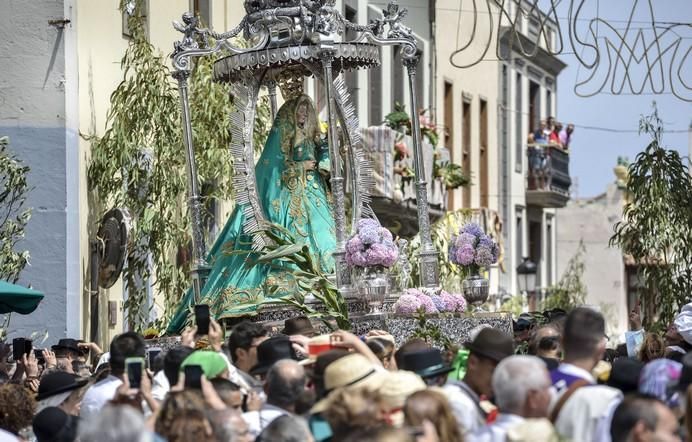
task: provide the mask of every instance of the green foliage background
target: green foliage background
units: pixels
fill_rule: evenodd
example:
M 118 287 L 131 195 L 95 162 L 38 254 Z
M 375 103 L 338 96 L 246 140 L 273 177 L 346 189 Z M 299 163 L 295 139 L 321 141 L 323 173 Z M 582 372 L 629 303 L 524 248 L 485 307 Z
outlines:
M 130 247 L 124 275 L 128 296 L 125 307 L 130 328 L 141 330 L 148 326 L 149 311 L 144 308 L 147 300 L 147 281 L 151 280 L 165 299 L 164 315 L 155 326 L 160 329 L 189 285 L 186 257 L 191 243 L 187 199 L 188 184 L 186 170 L 179 97 L 177 88 L 171 77 L 169 61 L 148 42 L 139 1 L 134 13 L 128 19 L 131 39 L 122 61 L 123 79 L 111 96 L 106 130 L 102 137 L 91 135 L 87 137 L 92 142 L 91 157 L 87 174 L 89 190 L 100 205 L 99 212 L 112 207 L 128 207 L 133 218 Z M 189 80 L 193 138 L 199 181 L 202 186 L 204 207 L 211 207 L 214 200 L 227 200 L 231 198 L 233 165 L 229 149 L 231 100 L 228 85 L 212 82 L 214 57 L 198 58 Z M 268 129 L 269 104 L 263 99 L 258 105 L 259 123 L 255 133 L 255 140 L 262 143 Z
M 17 243 L 24 238 L 25 227 L 31 216 L 31 208 L 25 208 L 24 204 L 30 189 L 27 182 L 27 176 L 30 169 L 9 150 L 9 137 L 0 137 L 0 279 L 14 283 L 17 281 L 21 272 L 29 262 L 29 251 L 17 251 Z
M 642 311 L 655 313 L 643 317 L 644 326 L 650 329 L 664 329 L 683 305 L 690 301 L 692 290 L 692 180 L 687 166 L 677 150 L 662 147 L 663 124 L 654 105 L 653 113 L 640 119 L 640 132 L 651 135 L 651 141 L 629 167 L 629 178 L 627 185 L 628 203 L 624 206 L 622 220 L 615 225 L 610 245 L 619 246 L 624 254 L 630 255 L 639 266 L 639 275 L 644 288 L 640 293 L 642 300 Z

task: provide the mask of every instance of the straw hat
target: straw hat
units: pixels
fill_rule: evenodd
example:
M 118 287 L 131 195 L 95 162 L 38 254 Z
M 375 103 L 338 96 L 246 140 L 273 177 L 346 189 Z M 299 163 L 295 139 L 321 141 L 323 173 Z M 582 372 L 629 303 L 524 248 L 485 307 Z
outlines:
M 327 397 L 317 402 L 312 409 L 311 413 L 320 413 L 327 409 L 331 402 L 332 393 L 337 389 L 348 388 L 368 388 L 374 390 L 379 390 L 384 383 L 388 375 L 382 368 L 377 366 L 361 354 L 355 353 L 343 357 L 333 362 L 326 368 L 324 376 L 324 382 L 325 390 L 329 393 Z
M 390 414 L 391 424 L 397 427 L 403 425 L 404 417 L 403 408 L 408 397 L 415 393 L 426 389 L 427 385 L 419 375 L 409 371 L 395 371 L 388 374 L 383 384 L 378 390 L 386 407 Z

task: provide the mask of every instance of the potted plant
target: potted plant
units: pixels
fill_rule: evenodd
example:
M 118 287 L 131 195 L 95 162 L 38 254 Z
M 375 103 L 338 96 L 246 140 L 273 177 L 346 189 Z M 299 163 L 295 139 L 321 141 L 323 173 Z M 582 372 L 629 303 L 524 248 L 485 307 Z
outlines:
M 462 281 L 462 291 L 469 305 L 473 305 L 476 311 L 481 311 L 480 306 L 487 300 L 489 291 L 489 281 L 481 275 L 481 271 L 496 263 L 499 255 L 499 248 L 494 240 L 483 232 L 482 228 L 478 224 L 468 223 L 461 228 L 458 235 L 453 235 L 449 247 L 449 259 L 455 264 L 465 269 L 468 276 Z
M 380 225 L 378 221 L 373 219 L 362 219 L 358 221 L 356 233 L 349 238 L 346 245 L 346 260 L 348 265 L 356 269 L 355 275 L 359 291 L 371 308 L 370 313 L 378 313 L 385 300 L 389 287 L 389 268 L 395 264 L 399 256 L 398 248 L 390 231 Z

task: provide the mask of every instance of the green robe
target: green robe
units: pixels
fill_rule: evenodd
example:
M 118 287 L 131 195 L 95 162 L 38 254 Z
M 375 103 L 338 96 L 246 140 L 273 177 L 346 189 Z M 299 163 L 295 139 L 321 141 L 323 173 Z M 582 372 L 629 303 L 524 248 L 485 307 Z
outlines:
M 295 122 L 297 104 L 309 101 L 308 97 L 303 96 L 285 103 L 279 111 L 255 169 L 258 193 L 266 220 L 283 227 L 292 233 L 298 241 L 307 244 L 314 258 L 318 259 L 324 272 L 332 273 L 334 268 L 333 252 L 336 247 L 334 220 L 325 176 L 330 170 L 328 149 L 325 141 L 321 139 L 317 141 L 300 136 L 300 131 Z M 272 266 L 252 264 L 257 255 L 251 252 L 252 238 L 243 233 L 244 214 L 245 206 L 238 205 L 234 210 L 207 257 L 212 270 L 202 291 L 202 298 L 198 303 L 210 305 L 212 312 L 217 319 L 255 314 L 269 287 L 274 286 L 280 287 L 272 296 L 283 296 L 296 289 L 292 266 L 276 263 Z M 178 333 L 190 320 L 191 308 L 194 302 L 191 288 L 186 293 L 168 327 L 168 333 Z M 305 171 L 304 161 L 317 161 L 317 170 Z

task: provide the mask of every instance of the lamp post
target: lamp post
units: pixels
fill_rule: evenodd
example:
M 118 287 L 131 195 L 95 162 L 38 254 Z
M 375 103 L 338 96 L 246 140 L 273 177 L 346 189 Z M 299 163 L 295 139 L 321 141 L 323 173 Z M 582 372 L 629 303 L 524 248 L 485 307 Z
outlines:
M 516 269 L 518 280 L 519 291 L 527 294 L 529 306 L 529 310 L 533 311 L 536 307 L 535 302 L 536 278 L 537 270 L 537 265 L 527 257 L 524 257 L 522 262 Z

